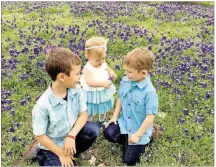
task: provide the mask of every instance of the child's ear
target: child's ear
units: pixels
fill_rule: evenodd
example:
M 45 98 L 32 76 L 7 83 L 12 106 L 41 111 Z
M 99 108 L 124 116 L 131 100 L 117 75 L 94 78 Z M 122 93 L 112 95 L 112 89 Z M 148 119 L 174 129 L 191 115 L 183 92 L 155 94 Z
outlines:
M 64 73 L 60 73 L 57 75 L 57 79 L 63 82 L 64 82 L 65 78 L 65 74 Z
M 141 74 L 145 76 L 146 77 L 148 73 L 147 70 L 141 70 Z

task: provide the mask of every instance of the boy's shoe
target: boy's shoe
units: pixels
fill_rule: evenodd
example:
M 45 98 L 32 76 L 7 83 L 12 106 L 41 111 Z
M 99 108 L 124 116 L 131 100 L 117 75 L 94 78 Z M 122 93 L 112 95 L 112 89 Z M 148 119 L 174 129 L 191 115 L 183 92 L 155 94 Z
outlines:
M 101 128 L 102 126 L 103 131 L 105 129 L 105 125 L 108 123 L 106 121 L 102 121 L 100 123 L 99 121 Z
M 27 160 L 36 159 L 37 153 L 40 149 L 38 146 L 38 141 L 35 139 L 34 139 L 27 149 L 22 158 L 22 159 L 19 160 L 14 162 L 16 163 L 12 166 L 22 166 L 23 163 Z
M 37 153 L 40 149 L 38 146 L 38 142 L 35 138 L 27 149 L 25 153 L 24 154 L 24 158 L 25 160 L 29 159 L 33 159 L 36 158 L 37 154 Z
M 77 154 L 74 155 L 74 158 L 78 158 L 82 160 L 90 160 L 91 158 L 91 154 L 88 149 L 87 151 Z

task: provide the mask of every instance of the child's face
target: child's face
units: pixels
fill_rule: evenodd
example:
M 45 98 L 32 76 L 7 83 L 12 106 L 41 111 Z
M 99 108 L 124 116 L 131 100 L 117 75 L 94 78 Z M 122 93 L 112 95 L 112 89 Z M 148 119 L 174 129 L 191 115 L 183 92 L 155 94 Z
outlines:
M 75 88 L 78 83 L 79 83 L 80 77 L 81 65 L 75 66 L 77 65 L 72 65 L 72 71 L 70 72 L 70 76 L 65 75 L 64 83 L 66 88 Z
M 105 58 L 104 57 L 100 57 L 92 56 L 88 58 L 91 64 L 95 67 L 99 67 L 105 62 Z
M 133 68 L 127 67 L 129 66 L 124 66 L 125 70 L 125 74 L 127 75 L 128 79 L 132 81 L 139 82 L 143 80 L 147 75 L 148 74 L 147 70 L 142 70 L 139 72 L 137 72 L 139 71 Z

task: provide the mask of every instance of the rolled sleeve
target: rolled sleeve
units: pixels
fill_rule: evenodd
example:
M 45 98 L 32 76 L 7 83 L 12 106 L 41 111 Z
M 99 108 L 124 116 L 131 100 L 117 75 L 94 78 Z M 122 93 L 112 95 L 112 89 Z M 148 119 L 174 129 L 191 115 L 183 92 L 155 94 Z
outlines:
M 147 95 L 145 103 L 146 109 L 146 114 L 152 114 L 156 115 L 158 112 L 158 96 L 156 92 L 154 91 L 152 92 L 151 92 Z
M 86 99 L 83 92 L 81 91 L 80 90 L 79 103 L 79 112 L 82 112 L 87 110 Z
M 47 129 L 48 123 L 48 115 L 45 109 L 42 109 L 44 108 L 36 104 L 34 108 L 33 107 L 32 115 L 32 119 L 33 133 L 34 135 L 39 136 L 45 134 Z

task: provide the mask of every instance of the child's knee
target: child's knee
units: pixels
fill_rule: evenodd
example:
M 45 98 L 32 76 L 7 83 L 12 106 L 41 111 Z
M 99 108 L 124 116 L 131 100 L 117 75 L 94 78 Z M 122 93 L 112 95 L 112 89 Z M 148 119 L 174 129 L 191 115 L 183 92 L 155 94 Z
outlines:
M 100 132 L 100 124 L 99 123 L 95 123 L 95 125 L 96 126 L 92 127 L 92 131 L 94 135 L 92 136 L 97 137 L 98 137 Z
M 90 135 L 91 134 L 92 135 L 88 137 L 94 138 L 98 137 L 100 132 L 100 124 L 95 122 L 88 122 L 87 131 Z
M 112 128 L 109 127 L 105 128 L 104 132 L 103 130 L 104 136 L 108 141 L 112 142 L 116 142 L 116 133 Z

